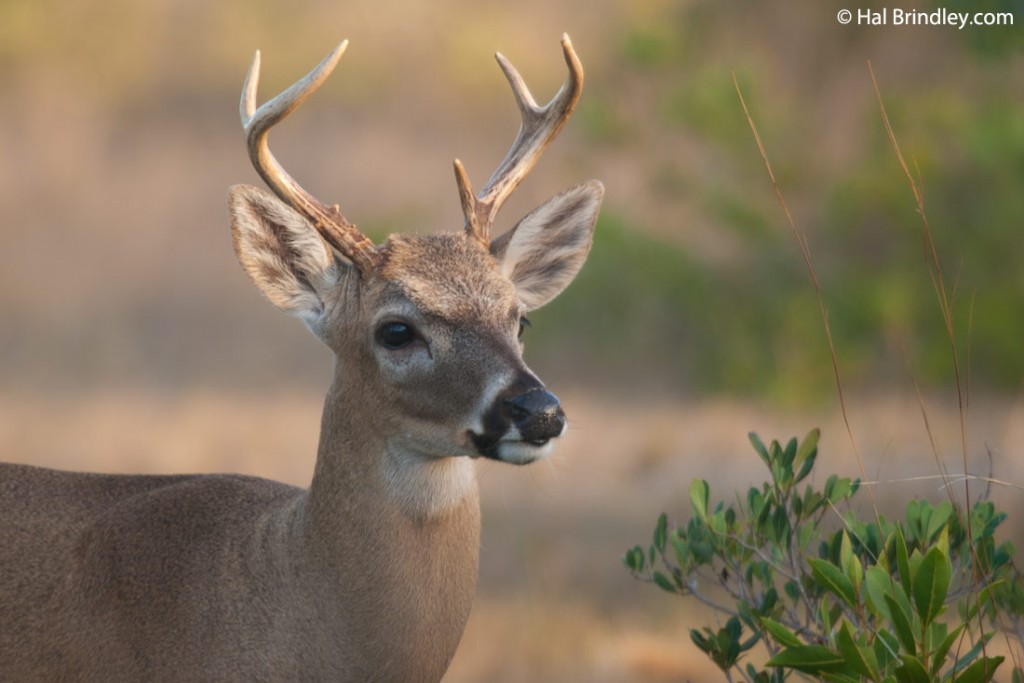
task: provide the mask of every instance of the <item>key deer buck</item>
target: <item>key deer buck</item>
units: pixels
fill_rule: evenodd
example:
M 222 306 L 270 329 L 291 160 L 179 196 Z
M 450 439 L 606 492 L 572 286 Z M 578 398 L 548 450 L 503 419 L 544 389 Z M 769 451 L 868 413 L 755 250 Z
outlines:
M 308 490 L 241 475 L 131 476 L 64 472 L 9 464 L 0 467 L 0 681 L 439 681 L 447 669 L 468 618 L 477 577 L 480 523 L 474 457 L 523 464 L 545 457 L 567 425 L 558 401 L 525 365 L 519 338 L 526 313 L 547 303 L 569 284 L 586 259 L 604 190 L 599 181 L 584 182 L 552 198 L 496 239 L 488 234 L 495 215 L 563 126 L 580 98 L 584 72 L 567 36 L 561 38 L 568 78 L 550 103 L 539 107 L 511 63 L 497 55 L 522 114 L 522 127 L 506 157 L 479 193 L 474 193 L 461 162 L 454 163 L 465 224 L 463 232 L 394 236 L 376 246 L 333 206 L 325 205 L 303 190 L 275 159 L 268 146 L 268 132 L 322 85 L 346 49 L 344 41 L 308 75 L 257 109 L 258 52 L 243 89 L 241 112 L 251 162 L 273 193 L 240 184 L 229 189 L 232 238 L 240 263 L 264 296 L 279 308 L 300 318 L 336 355 L 334 378 L 326 397 L 314 476 Z

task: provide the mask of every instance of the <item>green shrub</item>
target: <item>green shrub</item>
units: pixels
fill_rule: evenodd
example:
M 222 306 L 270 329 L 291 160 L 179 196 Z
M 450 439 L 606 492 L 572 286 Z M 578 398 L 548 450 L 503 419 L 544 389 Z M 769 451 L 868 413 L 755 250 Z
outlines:
M 991 681 L 1005 658 L 991 655 L 985 646 L 998 630 L 1020 646 L 1024 641 L 1024 578 L 1013 562 L 1014 546 L 1008 542 L 998 544 L 993 534 L 1006 516 L 985 499 L 972 504 L 969 515 L 948 500 L 936 504 L 912 499 L 903 520 L 891 522 L 879 514 L 867 521 L 860 519 L 850 503 L 860 488 L 860 481 L 831 475 L 820 490 L 809 484 L 798 490 L 814 469 L 819 433 L 815 429 L 802 440 L 767 446 L 753 433 L 750 440 L 772 479 L 731 503 L 711 503 L 708 483 L 696 479 L 690 487 L 692 517 L 686 526 L 670 530 L 666 515 L 661 514 L 648 549 L 637 546 L 626 552 L 623 563 L 636 578 L 650 582 L 669 593 L 696 599 L 729 617 L 723 626 L 690 630 L 693 642 L 732 680 L 734 672 L 747 681 L 783 681 L 793 676 L 830 681 L 921 682 L 948 681 L 959 683 Z M 761 642 L 769 657 L 761 667 L 744 656 Z M 1013 669 L 1013 683 L 1024 681 L 1024 669 Z M 838 530 L 827 529 L 843 510 Z

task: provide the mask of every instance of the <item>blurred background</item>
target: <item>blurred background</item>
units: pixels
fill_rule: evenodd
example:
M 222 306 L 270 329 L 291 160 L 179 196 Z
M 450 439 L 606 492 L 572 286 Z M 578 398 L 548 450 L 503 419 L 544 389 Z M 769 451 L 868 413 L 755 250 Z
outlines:
M 823 427 L 819 470 L 874 480 L 882 502 L 898 513 L 910 494 L 945 497 L 936 480 L 908 481 L 963 468 L 1007 482 L 990 491 L 1021 529 L 1024 473 L 1024 1 L 915 1 L 905 9 L 1010 12 L 1014 26 L 841 26 L 836 12 L 884 5 L 840 0 L 779 3 L 634 0 L 479 2 L 220 0 L 0 0 L 0 452 L 4 459 L 65 468 L 142 472 L 235 470 L 306 484 L 312 470 L 322 396 L 331 375 L 331 356 L 303 328 L 262 301 L 233 259 L 225 191 L 234 182 L 259 183 L 248 161 L 238 119 L 238 95 L 254 49 L 263 51 L 262 100 L 289 86 L 344 37 L 350 48 L 327 86 L 274 133 L 273 150 L 298 181 L 379 240 L 394 231 L 459 230 L 462 221 L 450 163 L 460 157 L 478 186 L 490 175 L 515 135 L 519 116 L 492 54 L 499 50 L 520 69 L 538 100 L 547 100 L 565 77 L 558 36 L 569 32 L 587 72 L 578 112 L 499 217 L 499 231 L 548 197 L 581 179 L 600 178 L 608 190 L 589 265 L 561 298 L 534 316 L 526 337 L 528 362 L 566 403 L 573 427 L 554 461 L 530 468 L 482 467 L 484 530 L 479 599 L 448 681 L 638 681 L 713 680 L 686 634 L 702 615 L 631 580 L 618 561 L 624 549 L 647 539 L 659 511 L 685 519 L 688 481 L 706 477 L 720 496 L 763 479 L 745 433 L 783 439 Z M 955 367 L 913 195 L 889 144 L 868 70 L 871 60 L 893 129 L 921 189 L 952 311 L 967 429 L 962 433 Z M 736 75 L 798 227 L 806 236 L 822 288 L 849 410 L 846 429 L 814 289 L 733 89 Z

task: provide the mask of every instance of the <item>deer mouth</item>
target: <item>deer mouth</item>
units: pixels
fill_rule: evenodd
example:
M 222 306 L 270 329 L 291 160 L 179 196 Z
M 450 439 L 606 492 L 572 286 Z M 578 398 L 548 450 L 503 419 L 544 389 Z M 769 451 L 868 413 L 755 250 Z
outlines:
M 549 436 L 536 436 L 532 438 L 524 438 L 515 427 L 502 434 L 480 434 L 470 431 L 469 437 L 479 456 L 490 459 L 511 464 L 524 465 L 546 457 L 552 452 L 555 440 L 560 433 Z

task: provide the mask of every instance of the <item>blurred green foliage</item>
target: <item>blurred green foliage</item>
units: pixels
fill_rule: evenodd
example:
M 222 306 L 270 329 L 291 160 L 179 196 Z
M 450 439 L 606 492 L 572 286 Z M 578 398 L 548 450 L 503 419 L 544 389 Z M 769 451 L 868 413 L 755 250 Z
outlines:
M 537 316 L 551 321 L 537 327 L 538 345 L 557 354 L 557 346 L 573 347 L 559 358 L 579 368 L 594 367 L 615 386 L 625 377 L 698 391 L 739 392 L 797 404 L 817 400 L 835 387 L 815 291 L 773 192 L 733 85 L 733 69 L 766 143 L 779 183 L 810 243 L 844 380 L 861 389 L 913 381 L 930 390 L 951 386 L 955 378 L 952 354 L 929 264 L 922 220 L 884 129 L 866 67 L 857 96 L 850 95 L 843 128 L 826 133 L 844 138 L 824 145 L 820 110 L 830 105 L 814 80 L 848 68 L 852 55 L 870 55 L 875 36 L 864 30 L 835 31 L 836 50 L 825 49 L 791 78 L 805 81 L 794 87 L 782 82 L 777 62 L 755 58 L 764 44 L 743 45 L 743 58 L 723 59 L 717 40 L 758 14 L 748 3 L 674 5 L 622 29 L 619 82 L 644 83 L 654 96 L 659 139 L 681 139 L 713 163 L 692 169 L 693 159 L 668 160 L 652 171 L 652 192 L 691 208 L 737 248 L 730 259 L 704 259 L 669 235 L 694 228 L 644 224 L 607 209 L 599 225 L 592 257 L 568 296 Z M 1024 91 L 1021 87 L 1021 25 L 945 32 L 941 75 L 907 75 L 890 63 L 876 64 L 882 95 L 896 135 L 923 192 L 926 215 L 938 251 L 943 281 L 951 296 L 961 372 L 979 389 L 1013 392 L 1024 380 L 1024 202 Z M 1024 23 L 1022 2 L 960 3 L 953 11 L 1012 11 Z M 589 126 L 596 144 L 608 143 L 614 114 L 606 112 Z
M 559 358 L 558 364 L 600 376 L 590 378 L 610 387 L 633 384 L 753 392 L 783 397 L 791 390 L 784 373 L 775 372 L 780 364 L 803 373 L 806 382 L 817 382 L 817 395 L 832 386 L 824 347 L 801 343 L 800 339 L 820 334 L 813 294 L 801 279 L 798 263 L 782 264 L 770 256 L 752 268 L 740 267 L 727 272 L 696 260 L 681 248 L 626 225 L 610 211 L 600 219 L 589 261 L 571 288 L 571 292 L 531 315 L 537 323 L 528 334 L 529 351 Z M 759 279 L 767 270 L 777 279 L 770 288 L 759 285 Z M 805 346 L 817 355 L 806 357 L 791 351 Z

